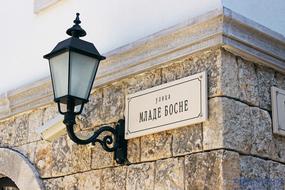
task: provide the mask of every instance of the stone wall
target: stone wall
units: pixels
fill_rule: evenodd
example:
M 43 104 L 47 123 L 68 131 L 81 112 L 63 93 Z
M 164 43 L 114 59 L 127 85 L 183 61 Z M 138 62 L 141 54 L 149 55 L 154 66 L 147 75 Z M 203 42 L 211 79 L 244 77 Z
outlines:
M 119 119 L 124 117 L 126 95 L 178 79 L 206 70 L 208 75 L 209 107 L 209 118 L 207 122 L 128 140 L 128 156 L 129 164 L 120 167 L 114 162 L 112 153 L 105 152 L 99 145 L 91 146 L 83 146 L 74 144 L 68 137 L 64 136 L 52 142 L 43 141 L 34 130 L 58 114 L 57 108 L 54 103 L 18 114 L 7 118 L 0 121 L 0 146 L 17 150 L 27 158 L 37 169 L 46 189 L 102 189 L 106 190 L 119 189 L 133 190 L 147 189 L 285 189 L 285 137 L 273 135 L 272 128 L 270 87 L 274 85 L 285 90 L 285 75 L 256 63 L 250 62 L 227 51 L 222 48 L 214 48 L 187 56 L 182 59 L 175 60 L 150 70 L 117 81 L 113 83 L 96 88 L 90 97 L 90 101 L 85 107 L 82 115 L 77 118 L 78 127 L 86 134 L 102 124 L 113 124 Z

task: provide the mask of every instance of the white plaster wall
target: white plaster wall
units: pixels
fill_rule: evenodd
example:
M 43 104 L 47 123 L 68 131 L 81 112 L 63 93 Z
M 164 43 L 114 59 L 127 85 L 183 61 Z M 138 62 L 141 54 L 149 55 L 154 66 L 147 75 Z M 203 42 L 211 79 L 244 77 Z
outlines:
M 102 54 L 168 27 L 172 26 L 187 19 L 222 7 L 222 0 L 130 0 L 62 0 L 37 14 L 33 13 L 33 0 L 11 0 L 7 1 L 2 1 L 0 9 L 1 27 L 0 34 L 1 38 L 0 53 L 0 94 L 6 91 L 45 77 L 49 75 L 48 62 L 41 57 L 47 53 L 60 41 L 68 37 L 65 33 L 66 29 L 71 26 L 76 12 L 81 12 L 82 27 L 87 31 L 87 36 L 83 39 L 93 42 Z M 266 25 L 276 30 L 285 34 L 284 19 L 285 18 L 283 9 L 285 4 L 285 0 L 224 0 L 223 3 L 228 7 Z M 269 7 L 267 1 L 272 2 L 270 12 L 266 13 L 267 16 L 263 15 L 265 7 Z M 269 15 L 283 15 L 283 23 L 277 22 L 279 18 Z M 248 8 L 249 3 L 251 7 L 259 7 L 257 8 Z
M 0 58 L 2 66 L 0 72 L 0 94 L 12 88 L 17 88 L 21 85 L 37 80 L 49 75 L 48 62 L 41 57 L 47 53 L 60 41 L 68 37 L 65 33 L 66 29 L 72 26 L 76 11 L 81 13 L 82 27 L 87 31 L 87 35 L 84 39 L 93 42 L 101 54 L 106 52 L 173 25 L 193 16 L 196 16 L 217 8 L 221 6 L 220 0 L 202 0 L 198 2 L 197 0 L 127 0 L 62 0 L 37 14 L 33 13 L 33 0 L 9 0 L 1 3 L 0 12 L 1 24 L 0 37 L 1 35 Z

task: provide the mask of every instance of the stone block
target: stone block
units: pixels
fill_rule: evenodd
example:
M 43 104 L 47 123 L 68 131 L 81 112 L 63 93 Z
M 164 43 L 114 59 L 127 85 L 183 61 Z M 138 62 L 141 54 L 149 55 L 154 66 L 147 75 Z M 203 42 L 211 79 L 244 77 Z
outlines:
M 222 104 L 223 99 L 221 98 L 211 98 L 208 103 L 209 103 L 209 118 L 203 124 L 203 149 L 205 150 L 209 150 L 213 149 L 222 148 L 224 147 L 223 142 L 223 124 L 224 122 Z
M 282 89 L 285 90 L 285 75 L 280 73 L 277 73 L 276 76 L 277 87 Z
M 13 123 L 15 130 L 15 136 L 14 143 L 12 143 L 16 146 L 22 145 L 27 143 L 28 141 L 28 133 L 29 129 L 28 122 L 28 116 L 25 114 L 24 114 L 17 117 L 16 118 L 14 123 Z
M 89 146 L 87 145 L 78 145 L 71 141 L 68 136 L 64 136 L 52 142 L 52 157 L 53 161 L 52 170 L 52 176 L 61 176 L 73 173 L 81 172 L 86 171 L 91 169 L 91 150 Z
M 135 163 L 140 162 L 141 158 L 140 157 L 141 151 L 141 147 L 140 149 L 141 145 L 140 138 L 132 138 L 134 139 L 129 139 L 128 142 L 128 148 L 127 153 L 128 161 L 131 163 Z
M 72 151 L 70 146 L 68 143 L 66 135 L 61 137 L 52 142 L 52 154 L 51 152 L 53 163 L 52 172 L 52 176 L 62 176 L 70 173 L 73 172 L 72 163 Z
M 28 116 L 28 134 L 28 142 L 32 142 L 41 140 L 41 135 L 36 132 L 37 127 L 38 129 L 41 125 L 42 127 L 43 119 L 43 110 L 41 109 L 39 109 L 35 111 L 30 113 Z
M 162 72 L 161 76 L 162 80 L 162 83 L 166 83 L 182 78 L 183 74 L 183 61 L 177 61 L 173 63 L 170 64 L 172 65 L 168 65 L 162 68 Z
M 43 178 L 47 178 L 52 176 L 52 168 L 55 160 L 53 159 L 52 154 L 52 144 L 44 141 L 41 141 L 37 143 L 36 149 L 34 162 L 36 167 L 39 172 L 41 177 Z
M 102 118 L 104 123 L 109 123 L 116 122 L 124 117 L 125 101 L 124 89 L 123 84 L 120 82 L 107 86 L 103 88 L 103 111 L 102 116 L 103 114 L 104 118 Z
M 215 49 L 213 50 L 205 51 L 201 53 L 198 53 L 183 60 L 183 70 L 182 77 L 184 77 L 192 75 L 203 71 L 207 71 L 208 79 L 209 95 L 210 97 L 218 95 L 221 95 L 220 81 L 221 69 L 221 59 L 220 61 L 221 55 L 221 50 Z
M 155 166 L 156 166 L 155 173 L 155 190 L 183 190 L 184 188 L 184 157 L 180 158 L 173 158 L 162 160 L 160 160 L 156 161 Z
M 257 106 L 259 106 L 258 91 L 258 81 L 256 71 L 256 67 L 253 63 L 249 62 L 246 61 L 240 58 L 238 58 L 237 61 L 239 70 L 238 71 L 238 78 L 239 88 L 238 88 L 240 95 L 240 100 L 252 105 Z
M 103 113 L 103 92 L 102 88 L 98 88 L 100 89 L 97 89 L 90 95 L 88 103 L 84 105 L 84 107 L 83 111 L 81 115 L 77 116 L 78 120 L 78 122 L 76 123 L 80 124 L 81 128 L 84 129 L 93 128 L 94 126 L 98 126 L 104 124 L 103 121 L 104 116 Z
M 209 117 L 208 121 L 204 122 L 203 127 L 203 144 L 205 150 L 210 149 L 223 148 L 221 147 L 228 148 L 238 150 L 244 152 L 249 152 L 251 148 L 252 142 L 252 136 L 253 130 L 251 126 L 250 109 L 247 105 L 237 101 L 231 99 L 225 98 L 214 98 L 209 101 Z
M 226 51 L 221 51 L 221 57 L 219 60 L 221 65 L 218 69 L 219 76 L 219 80 L 217 84 L 217 88 L 218 90 L 215 95 L 221 96 L 227 96 L 237 98 L 239 98 L 239 93 L 238 74 L 238 70 L 239 70 L 237 65 L 236 58 L 234 55 Z
M 63 182 L 63 178 L 62 177 L 58 178 L 44 179 L 43 182 L 44 186 L 46 190 L 64 190 L 63 184 L 62 180 Z
M 52 103 L 50 104 L 46 107 L 43 110 L 43 125 L 46 124 L 46 123 L 60 114 L 58 111 L 58 108 L 56 103 Z
M 64 176 L 62 180 L 62 186 L 64 190 L 78 190 L 78 179 L 74 176 L 76 175 L 67 175 L 69 176 Z
M 251 116 L 253 131 L 253 141 L 252 146 L 251 153 L 255 155 L 272 158 L 274 153 L 274 146 L 272 130 L 272 124 L 270 115 L 268 112 L 261 109 L 259 108 L 254 107 L 250 108 L 251 112 Z
M 102 174 L 101 170 L 92 170 L 94 171 L 83 172 L 85 173 L 80 173 L 75 175 L 77 179 L 78 186 L 77 187 L 78 190 L 95 190 L 100 189 L 100 186 L 101 172 Z
M 222 170 L 221 166 L 223 151 L 212 151 L 210 152 L 196 153 L 185 157 L 185 188 L 186 190 L 190 190 L 194 189 L 196 190 L 213 189 L 217 190 L 222 189 L 221 187 L 223 182 L 222 175 Z
M 222 157 L 222 165 L 221 163 L 222 171 L 222 178 L 223 180 L 222 185 L 222 189 L 231 189 L 235 190 L 240 189 L 240 160 L 239 153 L 231 151 L 224 151 Z
M 155 172 L 154 164 L 153 162 L 149 162 L 147 163 L 138 164 L 134 165 L 130 165 L 127 170 L 126 189 L 127 190 L 153 190 L 154 186 L 154 170 Z
M 104 190 L 120 190 L 125 189 L 126 185 L 126 176 L 127 172 L 126 167 L 117 167 L 113 168 L 107 168 L 102 170 L 101 185 L 101 189 Z
M 240 188 L 243 189 L 254 189 L 263 190 L 269 189 L 270 180 L 269 179 L 269 166 L 268 162 L 262 159 L 250 156 L 241 156 L 240 159 L 240 168 L 241 172 L 240 181 Z
M 73 172 L 81 172 L 86 171 L 91 169 L 91 150 L 90 146 L 92 145 L 78 145 L 72 142 L 71 142 L 68 144 L 72 143 L 71 144 L 72 153 L 71 151 L 72 166 Z
M 15 120 L 11 119 L 0 123 L 0 142 L 1 146 L 12 146 L 14 145 L 14 141 L 16 137 L 16 131 L 15 133 L 16 128 L 14 126 L 14 121 Z
M 230 99 L 226 98 L 222 98 L 222 109 L 224 113 L 223 123 L 223 137 L 224 147 L 227 148 L 234 149 L 245 153 L 249 153 L 251 149 L 252 146 L 253 128 L 251 125 L 251 120 L 250 109 L 247 105 L 237 101 Z
M 167 131 L 163 131 L 165 132 L 162 132 L 141 137 L 141 161 L 145 161 L 156 160 L 163 158 L 167 158 L 172 156 L 171 147 L 172 135 Z
M 114 156 L 113 152 L 110 152 L 112 153 L 105 151 L 99 143 L 96 143 L 95 146 L 92 146 L 91 151 L 92 161 L 91 168 L 93 169 L 104 168 L 108 167 L 113 166 L 114 163 L 113 158 L 114 160 L 113 156 Z
M 276 86 L 275 71 L 266 67 L 260 66 L 258 66 L 257 69 L 258 84 L 259 98 L 259 103 L 260 107 L 264 109 L 271 110 L 271 88 L 272 86 Z
M 269 161 L 269 189 L 272 190 L 276 190 L 285 189 L 285 165 L 280 163 L 276 162 Z
M 273 142 L 274 140 L 274 145 L 275 149 L 274 147 L 273 159 L 283 162 L 285 162 L 285 141 L 284 137 L 276 135 L 274 135 Z
M 173 156 L 183 155 L 188 154 L 194 152 L 201 151 L 202 149 L 202 138 L 203 140 L 202 133 L 202 125 L 200 124 L 195 124 L 197 125 L 193 125 L 180 128 L 171 131 L 173 136 L 172 146 Z
M 128 94 L 132 94 L 142 90 L 144 90 L 158 85 L 161 84 L 161 69 L 157 69 L 149 72 L 145 72 L 129 78 L 123 80 L 123 84 L 125 84 L 126 92 L 124 93 Z
M 239 154 L 235 152 L 230 151 L 218 150 L 219 151 L 214 151 L 198 153 L 192 154 L 185 157 L 185 189 L 190 190 L 195 189 L 199 190 L 208 189 L 222 190 L 223 189 L 240 189 L 239 185 L 240 173 L 240 163 Z

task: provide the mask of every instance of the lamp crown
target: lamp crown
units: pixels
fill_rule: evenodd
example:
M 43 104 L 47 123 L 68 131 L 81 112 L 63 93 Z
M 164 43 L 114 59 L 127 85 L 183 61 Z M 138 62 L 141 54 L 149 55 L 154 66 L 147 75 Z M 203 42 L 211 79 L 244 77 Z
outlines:
M 77 13 L 76 12 L 76 17 L 74 21 L 73 20 L 74 24 L 74 25 L 65 32 L 70 36 L 77 38 L 82 37 L 86 35 L 86 31 L 85 30 L 81 28 L 80 24 L 81 22 L 79 16 L 81 14 Z

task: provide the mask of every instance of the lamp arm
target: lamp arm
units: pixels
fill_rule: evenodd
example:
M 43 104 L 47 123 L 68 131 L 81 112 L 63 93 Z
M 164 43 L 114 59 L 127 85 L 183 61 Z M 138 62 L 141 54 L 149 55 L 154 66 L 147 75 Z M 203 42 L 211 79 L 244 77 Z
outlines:
M 110 126 L 105 126 L 101 127 L 94 132 L 92 136 L 86 139 L 82 139 L 77 136 L 74 130 L 74 125 L 76 124 L 75 119 L 76 115 L 80 114 L 78 113 L 80 112 L 74 112 L 74 108 L 75 108 L 73 101 L 70 101 L 67 105 L 67 111 L 63 113 L 64 115 L 64 119 L 63 123 L 66 125 L 67 133 L 71 140 L 76 143 L 79 144 L 84 145 L 92 143 L 94 145 L 98 142 L 106 152 L 114 152 L 114 158 L 118 164 L 125 164 L 128 162 L 127 159 L 127 140 L 124 139 L 125 124 L 125 120 L 121 119 L 119 120 L 114 128 Z M 105 132 L 111 133 L 111 135 L 106 135 L 101 139 L 99 139 L 99 136 Z
M 84 145 L 92 143 L 94 146 L 97 141 L 103 148 L 103 149 L 109 152 L 113 152 L 116 148 L 117 146 L 116 142 L 117 142 L 116 136 L 117 131 L 113 128 L 109 126 L 105 126 L 100 128 L 96 130 L 92 136 L 87 139 L 82 139 L 77 136 L 74 131 L 73 125 L 66 125 L 66 127 L 68 135 L 72 141 L 78 144 Z M 102 140 L 97 138 L 104 132 L 109 132 L 113 135 L 108 135 L 104 136 Z M 111 147 L 109 146 L 113 144 L 113 146 Z

